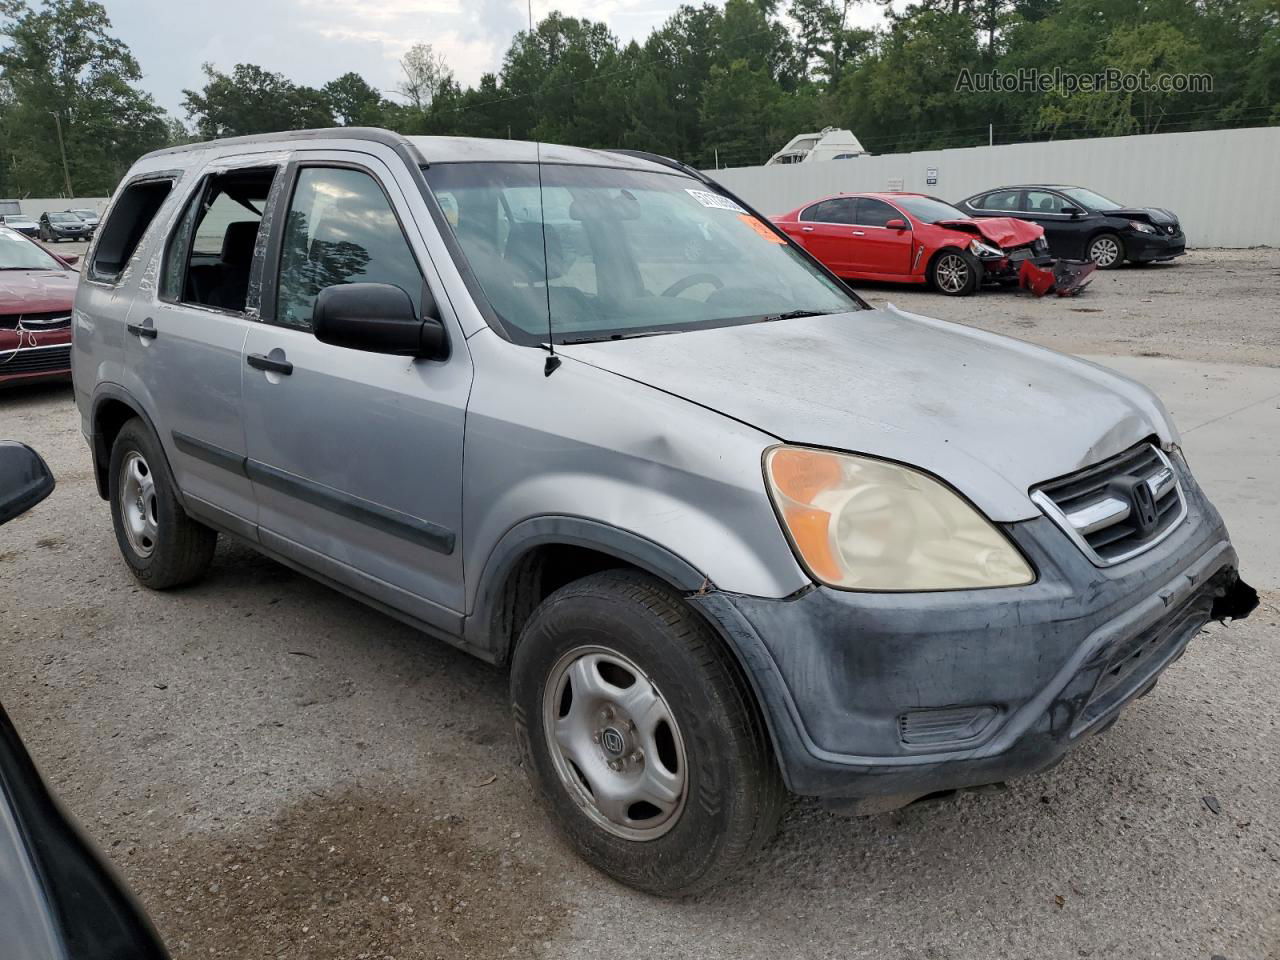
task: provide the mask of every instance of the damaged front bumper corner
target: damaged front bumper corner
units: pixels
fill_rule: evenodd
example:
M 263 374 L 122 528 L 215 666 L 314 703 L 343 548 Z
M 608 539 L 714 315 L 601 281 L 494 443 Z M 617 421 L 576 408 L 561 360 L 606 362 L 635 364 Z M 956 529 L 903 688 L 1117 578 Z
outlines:
M 1091 281 L 1097 268 L 1096 264 L 1090 261 L 1058 259 L 1047 264 L 1038 264 L 1030 260 L 1024 260 L 1019 269 L 1018 277 L 1020 286 L 1031 291 L 1036 297 L 1041 297 L 1052 291 L 1061 297 L 1078 295 Z
M 1051 767 L 1082 738 L 1107 728 L 1126 705 L 1147 692 L 1209 620 L 1246 617 L 1257 603 L 1256 594 L 1237 577 L 1237 558 L 1218 516 L 1188 477 L 1189 514 L 1177 533 L 1133 560 L 1103 570 L 1092 565 L 1047 517 L 1004 526 L 1036 567 L 1039 579 L 1024 587 L 914 594 L 853 593 L 816 586 L 781 601 L 712 591 L 692 598 L 735 649 L 763 708 L 784 777 L 791 791 L 861 812 L 890 809 L 932 794 L 1002 782 Z

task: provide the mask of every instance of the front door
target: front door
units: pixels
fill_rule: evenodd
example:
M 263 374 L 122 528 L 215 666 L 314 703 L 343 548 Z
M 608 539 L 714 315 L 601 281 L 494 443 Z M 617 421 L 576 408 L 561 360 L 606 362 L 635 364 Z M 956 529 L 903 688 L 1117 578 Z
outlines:
M 853 270 L 858 273 L 894 277 L 906 275 L 910 268 L 912 241 L 911 229 L 892 229 L 884 225 L 895 219 L 910 223 L 906 216 L 884 201 L 872 198 L 858 198 L 853 231 L 855 242 L 849 246 L 854 257 Z
M 1023 210 L 1018 217 L 1038 224 L 1044 228 L 1046 238 L 1054 255 L 1076 257 L 1081 256 L 1081 242 L 1085 232 L 1081 223 L 1088 215 L 1077 203 L 1057 193 L 1044 190 L 1026 190 Z M 1072 205 L 1082 210 L 1081 214 L 1074 217 L 1061 211 Z
M 408 293 L 419 311 L 440 313 L 429 291 L 440 286 L 392 168 L 369 154 L 301 151 L 293 165 L 288 206 L 273 224 L 278 251 L 273 282 L 264 286 L 263 322 L 251 330 L 244 346 L 244 392 L 249 474 L 259 503 L 259 536 L 265 546 L 365 595 L 449 632 L 457 632 L 463 607 L 461 523 L 463 426 L 472 370 L 466 344 L 449 317 L 443 317 L 452 337 L 449 359 L 436 361 L 363 352 L 321 343 L 310 331 L 315 296 L 327 286 L 355 282 L 392 283 Z

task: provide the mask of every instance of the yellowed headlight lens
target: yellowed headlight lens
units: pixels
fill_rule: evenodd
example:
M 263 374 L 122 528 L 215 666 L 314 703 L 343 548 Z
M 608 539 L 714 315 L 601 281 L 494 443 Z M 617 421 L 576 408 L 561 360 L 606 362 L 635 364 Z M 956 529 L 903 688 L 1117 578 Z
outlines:
M 798 555 L 813 576 L 822 583 L 842 588 L 875 591 L 920 591 L 987 588 L 1033 583 L 1034 571 L 998 529 L 950 488 L 924 473 L 881 460 L 800 447 L 780 446 L 767 451 L 765 465 L 771 495 Z

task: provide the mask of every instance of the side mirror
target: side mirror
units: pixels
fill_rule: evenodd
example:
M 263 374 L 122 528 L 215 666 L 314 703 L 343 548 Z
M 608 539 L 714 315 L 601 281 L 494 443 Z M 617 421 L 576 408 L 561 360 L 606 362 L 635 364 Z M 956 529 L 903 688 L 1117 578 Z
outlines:
M 906 220 L 899 218 L 889 220 L 884 224 L 885 228 L 895 230 L 906 230 L 908 226 Z
M 1062 207 L 1060 212 L 1074 218 L 1082 215 L 1083 211 L 1080 207 L 1070 205 Z
M 313 333 L 318 340 L 336 346 L 378 353 L 443 360 L 448 354 L 448 341 L 444 326 L 439 319 L 418 317 L 408 293 L 395 285 L 378 283 L 351 283 L 326 287 L 316 298 L 312 316 Z
M 0 525 L 26 512 L 47 497 L 55 487 L 53 475 L 41 457 L 33 450 L 24 444 L 12 441 L 0 441 Z

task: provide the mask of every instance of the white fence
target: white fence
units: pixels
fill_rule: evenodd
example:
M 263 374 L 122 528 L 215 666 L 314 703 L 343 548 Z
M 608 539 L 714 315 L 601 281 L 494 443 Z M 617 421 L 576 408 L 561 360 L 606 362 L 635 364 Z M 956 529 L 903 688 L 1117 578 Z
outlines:
M 63 211 L 71 209 L 88 209 L 96 211 L 100 214 L 105 211 L 110 198 L 106 197 L 97 197 L 93 198 L 25 198 L 17 200 L 21 214 L 37 220 L 45 211 Z
M 1156 206 L 1170 209 L 1179 216 L 1191 246 L 1245 247 L 1261 245 L 1280 246 L 1280 126 L 949 149 L 767 167 L 733 168 L 707 172 L 766 215 L 782 213 L 824 196 L 841 192 L 901 190 L 931 194 L 955 202 L 986 189 L 1009 184 L 1071 184 L 1085 186 L 1128 206 Z M 936 173 L 936 184 L 927 183 L 931 171 Z

